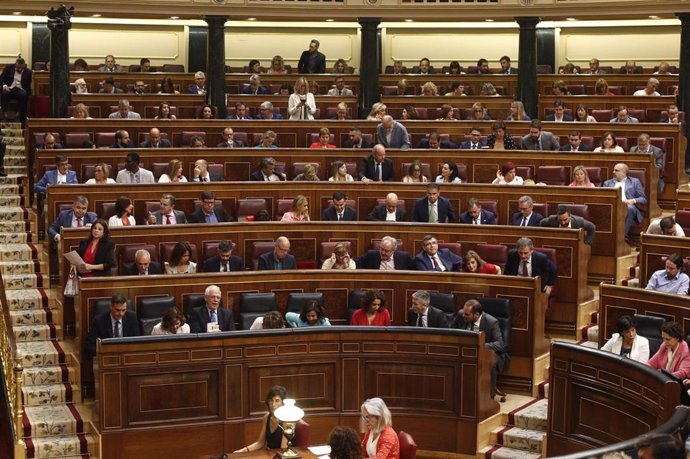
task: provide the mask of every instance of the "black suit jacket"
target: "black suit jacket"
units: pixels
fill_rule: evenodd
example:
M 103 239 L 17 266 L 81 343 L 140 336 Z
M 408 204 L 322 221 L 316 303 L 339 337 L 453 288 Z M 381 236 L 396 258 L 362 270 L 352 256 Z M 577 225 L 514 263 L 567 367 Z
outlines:
M 310 56 L 309 50 L 305 50 L 301 55 L 298 64 L 298 73 L 311 73 L 308 71 L 308 67 Z M 326 69 L 326 58 L 324 54 L 318 51 L 316 53 L 316 72 L 312 73 L 325 73 Z
M 591 151 L 591 147 L 587 144 L 583 142 L 581 142 L 579 146 L 577 151 Z M 565 152 L 571 151 L 571 146 L 568 142 L 568 144 L 561 146 L 559 150 Z
M 454 209 L 449 200 L 443 197 L 439 197 L 437 203 L 438 222 L 443 223 L 457 223 L 457 217 Z M 428 198 L 425 197 L 416 201 L 413 210 L 413 214 L 412 221 L 424 223 L 428 223 L 429 217 L 429 208 Z
M 208 273 L 211 272 L 220 272 L 220 257 L 217 255 L 209 258 L 203 263 L 202 272 Z M 231 272 L 240 271 L 245 271 L 245 266 L 242 259 L 239 256 L 231 255 L 229 262 Z
M 449 328 L 450 324 L 448 318 L 445 313 L 438 309 L 430 305 L 427 310 L 427 328 Z M 417 322 L 417 313 L 411 308 L 408 309 L 407 325 L 412 326 L 416 326 Z
M 492 212 L 485 209 L 481 209 L 480 214 L 480 221 L 482 225 L 487 224 L 487 225 L 492 224 L 490 225 L 496 224 L 496 215 Z M 460 223 L 468 224 L 472 224 L 473 220 L 467 211 L 460 214 Z
M 337 214 L 335 207 L 331 206 L 323 211 L 321 220 L 325 221 L 338 221 Z M 355 210 L 348 206 L 346 206 L 343 212 L 343 221 L 357 221 L 357 216 Z
M 358 269 L 373 269 L 377 270 L 380 269 L 381 257 L 379 250 L 369 250 L 364 254 L 356 259 L 356 264 Z M 394 266 L 396 270 L 415 270 L 414 265 L 408 253 L 403 251 L 395 251 L 393 255 Z
M 480 316 L 479 331 L 485 332 L 485 347 L 495 350 L 496 360 L 496 366 L 498 371 L 503 371 L 507 366 L 510 360 L 507 343 L 504 342 L 498 319 L 485 312 Z M 456 314 L 452 324 L 452 328 L 467 330 L 467 326 L 461 309 Z
M 162 138 L 161 138 L 158 143 L 158 147 L 156 148 L 171 148 L 172 146 L 169 140 Z M 143 142 L 140 146 L 140 148 L 154 148 L 150 139 Z
M 190 333 L 206 333 L 209 320 L 209 310 L 205 303 L 204 305 L 196 308 L 193 308 L 189 314 Z M 235 326 L 232 309 L 217 308 L 217 319 L 221 331 L 235 331 Z
M 595 225 L 591 222 L 579 216 L 571 215 L 571 229 L 577 229 L 584 228 L 586 233 L 585 236 L 585 244 L 592 245 L 595 234 Z M 541 220 L 539 225 L 543 227 L 549 227 L 556 228 L 560 227 L 557 215 L 550 215 L 550 216 Z
M 360 161 L 359 172 L 359 178 L 360 180 L 365 177 L 373 180 L 377 180 L 375 173 L 375 161 L 373 155 L 369 155 L 368 157 L 364 158 Z M 392 160 L 385 157 L 381 165 L 381 173 L 382 181 L 395 181 L 395 175 Z
M 362 140 L 362 144 L 360 148 L 363 149 L 370 149 L 374 146 L 373 145 L 372 141 L 368 140 L 369 139 L 363 137 Z M 353 144 L 351 140 L 349 138 L 343 142 L 343 148 L 353 148 Z
M 533 211 L 529 218 L 527 222 L 527 226 L 539 226 L 540 222 L 544 217 L 540 214 Z M 521 226 L 522 221 L 523 217 L 522 213 L 518 211 L 512 214 L 511 219 L 511 225 L 516 226 Z
M 440 149 L 458 149 L 458 145 L 450 141 L 444 140 L 439 142 Z M 416 148 L 423 149 L 429 149 L 429 140 L 426 136 L 420 140 L 416 146 Z
M 227 119 L 231 119 L 238 120 L 238 118 L 236 114 L 233 114 L 229 116 L 228 115 Z M 252 116 L 246 115 L 240 120 L 249 120 L 254 118 L 250 117 Z
M 233 148 L 241 148 L 245 146 L 243 142 L 238 140 L 233 140 L 232 144 Z M 217 148 L 228 148 L 228 144 L 227 141 L 223 140 L 217 146 Z
M 572 116 L 565 113 L 564 112 L 563 118 L 563 122 L 572 122 L 573 120 Z M 550 121 L 554 122 L 555 120 L 555 114 L 552 113 L 552 114 L 547 115 L 545 121 Z
M 163 272 L 160 263 L 152 261 L 149 265 L 148 270 L 148 275 L 152 275 L 163 274 Z M 134 264 L 129 265 L 124 268 L 125 275 L 139 275 L 138 267 L 135 262 Z
M 265 181 L 264 178 L 263 174 L 261 170 L 257 170 L 250 175 L 250 181 Z M 276 176 L 279 178 L 280 181 L 286 180 L 281 175 L 275 172 L 272 174 Z
M 126 146 L 122 146 L 119 142 L 115 141 L 110 147 L 111 148 L 118 148 L 122 149 L 135 148 L 138 146 L 136 144 L 131 138 Z
M 236 220 L 221 207 L 214 207 L 214 213 L 219 223 L 228 222 L 232 222 Z M 199 209 L 198 211 L 191 214 L 188 219 L 190 223 L 206 223 L 205 215 L 202 209 Z
M 96 345 L 97 339 L 113 338 L 113 332 L 110 310 L 97 316 L 92 320 L 85 344 L 86 357 L 94 357 L 96 354 Z M 140 336 L 140 329 L 136 314 L 132 310 L 127 310 L 122 320 L 122 337 Z
M 270 251 L 259 256 L 258 261 L 258 265 L 257 270 L 274 270 L 274 266 L 276 261 L 274 254 L 274 251 Z M 283 270 L 288 270 L 297 269 L 296 259 L 293 255 L 287 254 L 282 260 L 282 266 Z
M 375 207 L 367 216 L 367 220 L 372 221 L 386 221 L 387 212 L 387 208 L 385 204 L 382 204 Z M 407 221 L 407 215 L 404 209 L 397 208 L 396 213 L 396 221 Z
M 92 271 L 95 276 L 107 276 L 111 274 L 110 271 L 111 266 L 114 262 L 114 243 L 109 239 L 101 239 L 98 245 L 96 252 L 95 259 L 93 264 L 103 264 L 104 269 L 101 271 Z M 88 239 L 84 239 L 80 241 L 78 253 L 83 259 L 89 243 Z
M 465 140 L 467 141 L 462 142 L 459 148 L 462 149 L 472 149 L 472 145 L 470 140 Z M 478 148 L 476 149 L 481 149 L 487 146 L 486 142 L 482 140 L 481 139 L 478 143 Z
M 554 286 L 556 279 L 556 268 L 546 255 L 538 252 L 534 251 L 531 258 L 532 272 L 532 277 L 541 276 L 542 291 L 548 286 Z M 520 267 L 520 258 L 516 249 L 511 249 L 509 252 L 504 275 L 518 275 Z
M 1 83 L 0 86 L 0 91 L 2 85 L 11 86 L 13 82 L 16 68 L 16 64 L 11 64 L 5 66 L 0 76 Z M 32 94 L 31 93 L 32 77 L 32 71 L 27 68 L 21 73 L 21 85 L 28 95 Z

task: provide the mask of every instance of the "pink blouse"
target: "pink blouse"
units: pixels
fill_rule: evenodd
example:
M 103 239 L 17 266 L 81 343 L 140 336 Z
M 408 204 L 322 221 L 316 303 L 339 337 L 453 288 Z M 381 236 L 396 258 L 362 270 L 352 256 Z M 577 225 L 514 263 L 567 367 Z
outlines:
M 281 221 L 293 222 L 297 222 L 310 221 L 308 214 L 299 218 L 294 212 L 290 211 L 282 215 Z
M 581 185 L 579 185 L 574 181 L 570 183 L 569 186 L 574 187 L 595 187 L 595 185 L 591 182 L 586 183 Z

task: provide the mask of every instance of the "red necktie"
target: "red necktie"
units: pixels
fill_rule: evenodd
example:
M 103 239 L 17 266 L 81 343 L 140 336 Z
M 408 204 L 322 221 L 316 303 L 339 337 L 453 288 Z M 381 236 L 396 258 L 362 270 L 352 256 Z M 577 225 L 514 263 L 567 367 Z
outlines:
M 529 277 L 527 262 L 523 260 L 523 264 L 521 276 L 525 277 Z
M 83 227 L 82 218 L 83 217 L 78 217 L 77 220 L 77 227 Z
M 169 214 L 165 216 L 166 218 L 166 224 L 170 225 L 171 224 L 172 224 L 170 215 Z

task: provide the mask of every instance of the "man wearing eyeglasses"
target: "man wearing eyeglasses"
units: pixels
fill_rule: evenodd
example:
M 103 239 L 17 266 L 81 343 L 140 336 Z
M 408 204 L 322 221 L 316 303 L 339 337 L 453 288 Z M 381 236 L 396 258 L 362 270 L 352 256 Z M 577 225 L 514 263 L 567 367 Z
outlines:
M 201 200 L 201 208 L 190 215 L 189 219 L 190 223 L 222 223 L 235 221 L 233 217 L 227 213 L 222 206 L 216 206 L 215 192 L 206 190 L 201 193 L 200 202 Z
M 290 254 L 290 242 L 287 237 L 281 236 L 275 241 L 274 250 L 263 254 L 259 256 L 257 269 L 260 271 L 265 270 L 286 270 L 297 269 L 297 265 L 295 257 Z

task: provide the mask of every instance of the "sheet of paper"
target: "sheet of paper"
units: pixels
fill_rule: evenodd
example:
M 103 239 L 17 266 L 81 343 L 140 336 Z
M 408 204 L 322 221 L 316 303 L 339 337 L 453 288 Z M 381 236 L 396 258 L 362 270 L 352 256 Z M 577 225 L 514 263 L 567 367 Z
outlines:
M 331 451 L 331 449 L 329 445 L 318 445 L 314 446 L 308 447 L 309 451 L 316 455 L 320 457 L 324 457 L 328 458 Z
M 83 259 L 81 257 L 75 250 L 69 252 L 64 254 L 64 256 L 71 264 L 76 265 L 80 265 L 84 263 Z

